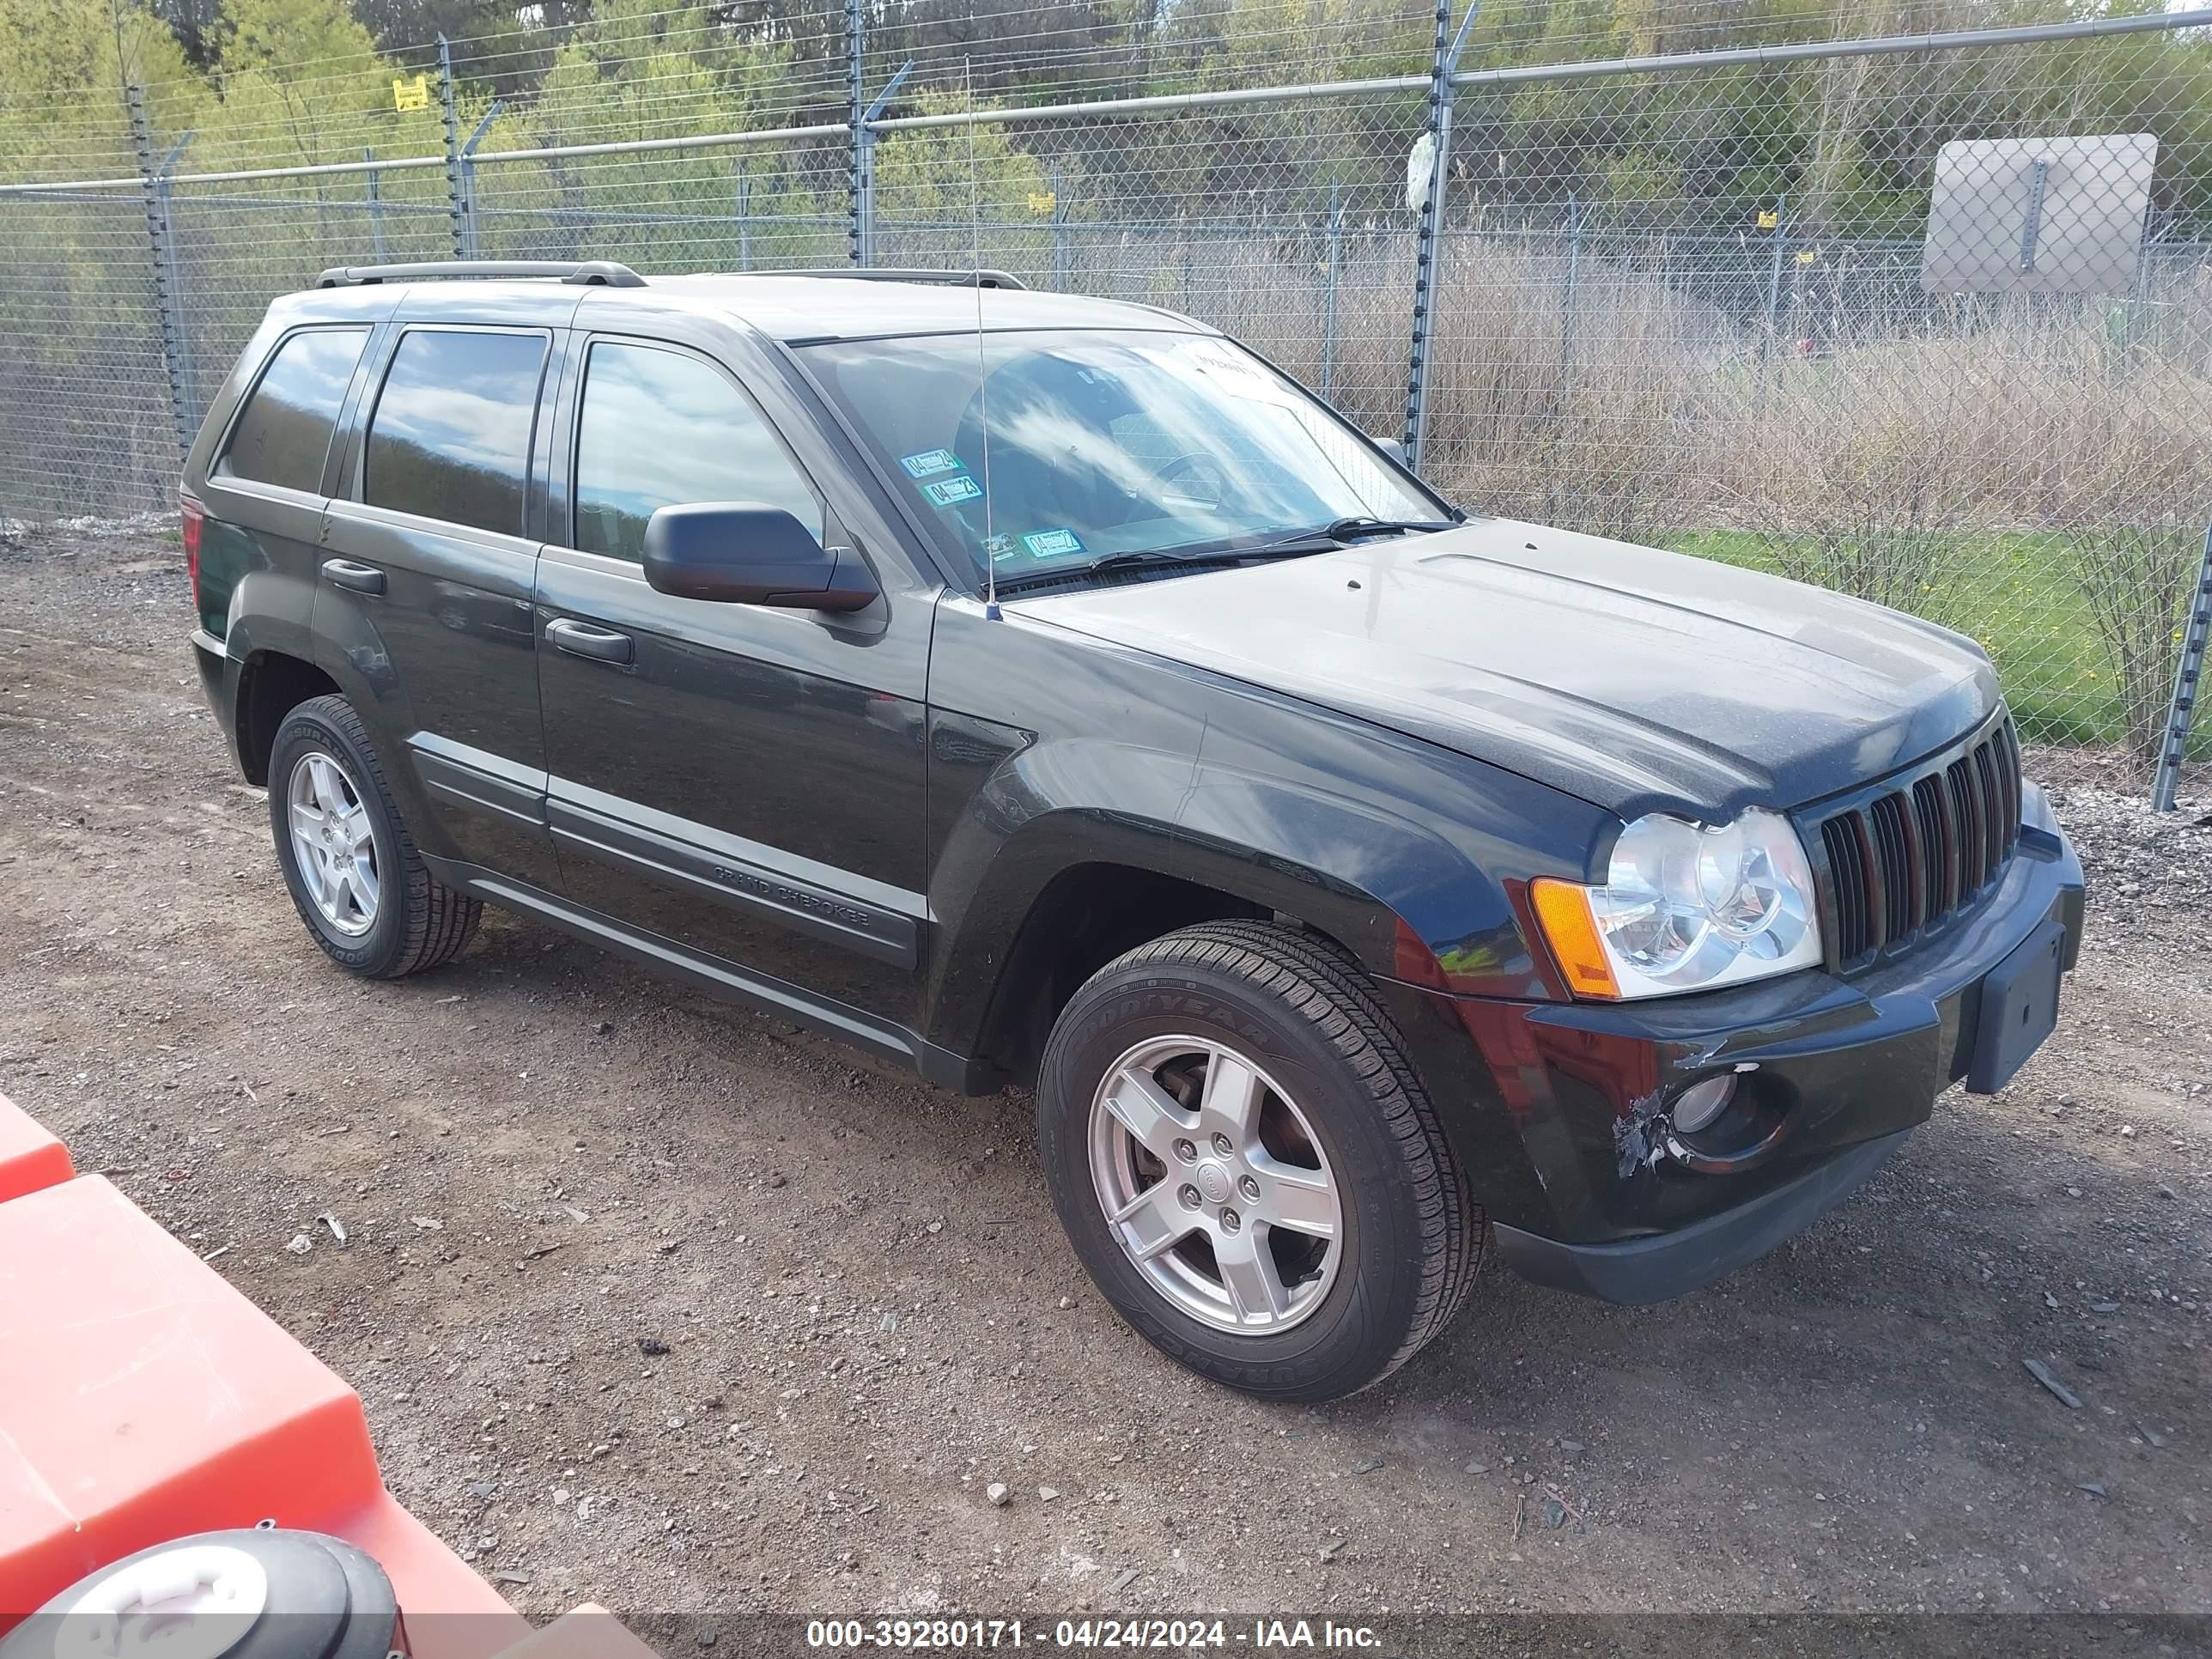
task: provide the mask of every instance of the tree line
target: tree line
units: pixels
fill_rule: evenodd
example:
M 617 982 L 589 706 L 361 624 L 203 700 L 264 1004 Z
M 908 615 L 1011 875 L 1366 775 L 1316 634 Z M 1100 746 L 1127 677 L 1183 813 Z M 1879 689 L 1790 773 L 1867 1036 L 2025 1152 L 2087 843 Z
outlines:
M 846 12 L 837 0 L 13 0 L 0 14 L 0 177 L 21 180 L 133 170 L 120 88 L 140 84 L 161 146 L 190 132 L 183 171 L 304 165 L 442 149 L 434 40 L 447 36 L 463 123 L 493 115 L 483 152 L 840 122 L 848 112 Z M 1698 72 L 1468 88 L 1459 100 L 1454 203 L 1461 215 L 1555 210 L 1571 191 L 1591 210 L 1662 229 L 1744 229 L 1784 197 L 1797 226 L 1838 234 L 1898 234 L 1923 215 L 1935 151 L 1949 137 L 2051 131 L 2155 132 L 2163 147 L 2153 228 L 2195 230 L 2212 211 L 2212 47 L 2201 29 L 1952 53 L 1802 60 Z M 891 114 L 1424 73 L 1436 19 L 1415 0 L 865 0 L 870 90 L 909 60 L 917 67 Z M 1252 106 L 1070 131 L 1043 123 L 979 136 L 985 195 L 1016 204 L 1073 192 L 1100 211 L 1315 214 L 1333 198 L 1375 215 L 1401 203 L 1404 150 L 1425 118 L 1419 94 L 1390 98 Z M 2150 0 L 1489 0 L 1462 62 L 1469 69 L 1692 52 L 1747 45 L 2054 21 L 2156 7 Z M 965 143 L 927 144 L 918 136 L 885 164 L 923 195 L 972 196 Z M 830 180 L 813 179 L 790 205 L 811 211 Z M 405 107 L 422 75 L 428 106 Z

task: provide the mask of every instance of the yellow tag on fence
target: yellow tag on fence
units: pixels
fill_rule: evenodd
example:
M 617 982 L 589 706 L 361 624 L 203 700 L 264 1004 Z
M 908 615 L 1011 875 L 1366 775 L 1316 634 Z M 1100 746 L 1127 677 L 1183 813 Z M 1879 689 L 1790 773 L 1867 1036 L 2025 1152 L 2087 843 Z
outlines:
M 1816 263 L 1817 254 L 1813 251 L 1802 251 L 1797 254 L 1797 263 L 1803 266 L 1808 266 Z
M 1053 212 L 1056 204 L 1055 192 L 1048 191 L 1042 192 L 1030 192 L 1027 198 L 1027 206 L 1033 214 L 1047 216 Z
M 392 93 L 395 109 L 402 112 L 423 110 L 428 108 L 429 98 L 427 73 L 416 75 L 411 81 L 395 77 L 392 82 Z
M 1778 214 L 1773 210 L 1762 210 L 1757 216 L 1757 228 L 1765 230 L 1771 230 L 1778 228 Z

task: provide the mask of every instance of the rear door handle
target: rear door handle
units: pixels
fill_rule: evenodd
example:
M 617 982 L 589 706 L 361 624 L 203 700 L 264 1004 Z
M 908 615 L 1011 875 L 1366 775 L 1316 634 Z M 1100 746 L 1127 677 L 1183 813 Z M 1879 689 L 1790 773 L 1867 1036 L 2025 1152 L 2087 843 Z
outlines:
M 367 594 L 381 595 L 386 592 L 386 579 L 384 572 L 374 567 L 343 559 L 332 558 L 324 562 L 321 567 L 322 574 L 336 586 Z
M 627 665 L 633 661 L 634 644 L 630 635 L 565 618 L 549 621 L 544 633 L 555 647 L 568 653 L 612 664 Z

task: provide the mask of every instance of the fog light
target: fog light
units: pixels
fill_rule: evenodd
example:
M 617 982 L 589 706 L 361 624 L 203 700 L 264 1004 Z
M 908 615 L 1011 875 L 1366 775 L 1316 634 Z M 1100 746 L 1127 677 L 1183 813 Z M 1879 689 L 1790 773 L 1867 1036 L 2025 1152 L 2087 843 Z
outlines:
M 1724 1074 L 1701 1081 L 1683 1092 L 1674 1102 L 1670 1114 L 1676 1132 L 1692 1134 L 1710 1126 L 1728 1106 L 1735 1092 L 1736 1079 L 1734 1074 Z

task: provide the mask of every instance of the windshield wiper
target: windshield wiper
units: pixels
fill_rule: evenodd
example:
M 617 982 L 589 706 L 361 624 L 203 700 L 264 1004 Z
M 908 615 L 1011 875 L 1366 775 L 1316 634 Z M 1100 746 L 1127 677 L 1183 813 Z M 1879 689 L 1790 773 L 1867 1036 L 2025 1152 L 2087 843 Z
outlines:
M 1334 520 L 1326 526 L 1299 532 L 1266 545 L 1266 551 L 1284 551 L 1311 546 L 1345 545 L 1364 537 L 1395 534 L 1424 534 L 1455 528 L 1465 520 L 1462 516 L 1443 520 L 1389 520 L 1362 516 L 1349 516 Z
M 1298 550 L 1272 543 L 1239 549 L 1216 549 L 1200 552 L 1182 553 L 1168 550 L 1139 550 L 1107 555 L 1083 564 L 1000 579 L 995 586 L 1000 593 L 1044 585 L 1079 580 L 1131 569 L 1170 566 L 1190 568 L 1237 563 L 1255 559 L 1280 557 Z
M 1388 533 L 1430 533 L 1455 528 L 1465 522 L 1465 514 L 1455 511 L 1451 518 L 1442 520 L 1388 520 L 1363 516 L 1355 516 L 1339 519 L 1328 526 L 1325 533 L 1340 540 L 1357 536 Z
M 1000 579 L 995 586 L 1001 593 L 1049 585 L 1079 581 L 1121 571 L 1168 566 L 1194 568 L 1279 559 L 1346 545 L 1355 539 L 1372 535 L 1425 533 L 1457 527 L 1464 517 L 1446 520 L 1396 520 L 1352 515 L 1317 529 L 1297 532 L 1279 539 L 1242 548 L 1218 548 L 1187 553 L 1159 549 L 1110 554 L 1082 564 Z

